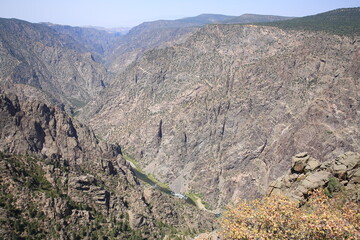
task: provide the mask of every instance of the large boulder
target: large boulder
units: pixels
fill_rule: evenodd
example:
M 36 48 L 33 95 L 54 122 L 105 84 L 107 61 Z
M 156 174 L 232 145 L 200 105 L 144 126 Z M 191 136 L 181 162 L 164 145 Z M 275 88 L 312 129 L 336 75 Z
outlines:
M 294 172 L 299 173 L 303 172 L 304 168 L 305 169 L 308 159 L 309 161 L 310 155 L 309 157 L 308 153 L 304 152 L 296 155 L 292 158 L 292 166 L 291 170 Z
M 294 173 L 301 173 L 315 170 L 316 169 L 321 165 L 319 161 L 309 156 L 307 152 L 303 152 L 303 153 L 296 154 L 293 158 L 292 156 L 292 161 L 291 172 Z
M 327 171 L 320 171 L 318 172 L 312 172 L 308 175 L 307 175 L 305 179 L 299 182 L 299 185 L 302 185 L 305 189 L 310 190 L 312 190 L 323 186 L 327 183 L 329 178 L 331 175 L 331 173 Z

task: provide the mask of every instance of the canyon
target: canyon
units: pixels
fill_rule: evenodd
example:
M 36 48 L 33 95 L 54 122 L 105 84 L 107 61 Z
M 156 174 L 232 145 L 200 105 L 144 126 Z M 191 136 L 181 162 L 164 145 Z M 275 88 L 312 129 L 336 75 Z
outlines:
M 284 191 L 287 180 L 280 180 L 294 164 L 291 159 L 297 153 L 305 152 L 318 161 L 317 165 L 325 164 L 343 154 L 357 160 L 360 147 L 360 45 L 359 30 L 360 8 L 338 10 L 302 18 L 295 18 L 246 14 L 238 17 L 210 14 L 170 21 L 164 20 L 144 23 L 123 34 L 96 29 L 65 26 L 47 23 L 36 24 L 14 19 L 0 19 L 0 134 L 2 202 L 0 216 L 11 216 L 2 225 L 1 236 L 24 236 L 32 231 L 38 236 L 53 235 L 52 239 L 72 239 L 111 236 L 120 239 L 189 239 L 199 233 L 216 229 L 216 218 L 226 206 L 240 199 L 253 199 L 266 195 L 270 189 L 278 188 Z M 352 174 L 348 181 L 358 183 L 355 165 L 350 167 L 339 160 Z M 185 196 L 195 196 L 201 210 L 184 200 Z M 165 186 L 163 191 L 145 182 L 150 181 Z M 41 226 L 37 232 L 32 228 Z

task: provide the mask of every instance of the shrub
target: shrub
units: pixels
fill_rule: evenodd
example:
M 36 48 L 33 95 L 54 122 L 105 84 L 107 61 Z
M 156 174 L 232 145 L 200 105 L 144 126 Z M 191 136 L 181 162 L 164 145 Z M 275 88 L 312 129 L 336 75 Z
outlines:
M 226 239 L 360 239 L 360 223 L 359 225 L 360 210 L 359 203 L 348 203 L 341 206 L 336 204 L 321 191 L 315 191 L 312 195 L 307 203 L 301 208 L 294 202 L 283 196 L 273 196 L 251 201 L 244 201 L 226 211 L 220 222 L 222 229 L 221 235 Z
M 341 191 L 342 187 L 342 186 L 337 179 L 338 178 L 332 177 L 331 178 L 330 176 L 329 181 L 324 189 L 324 193 L 329 197 L 333 197 L 334 193 L 337 192 Z

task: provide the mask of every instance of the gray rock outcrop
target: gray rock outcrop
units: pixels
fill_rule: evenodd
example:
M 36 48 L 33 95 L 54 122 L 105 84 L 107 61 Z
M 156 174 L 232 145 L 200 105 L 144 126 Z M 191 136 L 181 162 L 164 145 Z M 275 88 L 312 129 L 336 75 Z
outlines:
M 311 157 L 306 153 L 297 154 L 292 159 L 292 163 L 291 171 L 270 184 L 268 195 L 284 194 L 292 199 L 300 202 L 304 201 L 307 196 L 309 191 L 320 188 L 327 188 L 329 184 L 338 185 L 337 188 L 343 188 L 344 191 L 347 191 L 347 195 L 355 201 L 360 201 L 359 181 L 360 159 L 360 153 L 347 152 L 332 160 L 320 164 L 318 161 Z M 331 192 L 327 192 L 328 194 L 332 194 Z

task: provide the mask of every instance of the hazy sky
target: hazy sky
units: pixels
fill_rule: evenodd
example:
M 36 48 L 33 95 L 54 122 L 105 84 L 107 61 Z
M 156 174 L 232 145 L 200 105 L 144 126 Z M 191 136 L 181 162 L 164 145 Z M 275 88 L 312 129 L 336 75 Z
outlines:
M 238 16 L 245 13 L 276 15 L 287 16 L 303 16 L 310 15 L 339 8 L 350 7 L 360 7 L 360 0 L 130 0 L 126 1 L 120 0 L 0 0 L 0 17 L 7 18 L 17 18 L 32 22 L 48 22 L 78 26 L 91 25 L 109 27 L 134 26 L 146 21 L 150 21 L 162 19 L 176 19 L 186 17 L 195 16 L 204 13 L 213 13 Z

